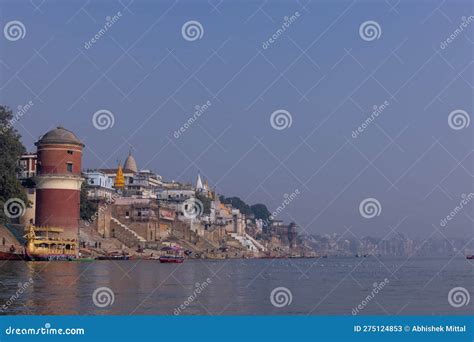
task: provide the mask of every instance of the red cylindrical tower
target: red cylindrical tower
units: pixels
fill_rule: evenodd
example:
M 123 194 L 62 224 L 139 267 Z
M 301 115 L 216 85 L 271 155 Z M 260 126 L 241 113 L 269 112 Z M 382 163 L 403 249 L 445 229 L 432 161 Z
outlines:
M 82 151 L 84 146 L 72 132 L 62 127 L 58 127 L 44 134 L 35 144 L 37 147 L 37 176 L 35 177 L 36 189 L 36 203 L 35 226 L 42 226 L 59 227 L 64 229 L 63 238 L 77 238 L 80 215 L 80 192 L 82 180 L 81 171 Z

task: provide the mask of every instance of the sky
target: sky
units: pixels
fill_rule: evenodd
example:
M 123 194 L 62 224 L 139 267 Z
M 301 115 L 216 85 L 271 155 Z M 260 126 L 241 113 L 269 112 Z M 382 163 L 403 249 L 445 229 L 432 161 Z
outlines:
M 18 105 L 24 107 L 14 124 L 28 150 L 34 151 L 34 142 L 48 130 L 61 125 L 73 131 L 85 144 L 83 168 L 114 167 L 125 159 L 131 147 L 140 169 L 151 169 L 169 181 L 194 182 L 198 172 L 221 194 L 240 197 L 250 204 L 265 203 L 272 212 L 281 207 L 275 218 L 298 223 L 300 233 L 338 233 L 350 238 L 369 235 L 387 238 L 399 232 L 412 238 L 445 237 L 473 237 L 473 153 L 472 116 L 474 19 L 473 3 L 469 1 L 215 1 L 4 1 L 0 2 L 0 24 L 4 29 L 0 41 L 0 102 L 18 112 Z

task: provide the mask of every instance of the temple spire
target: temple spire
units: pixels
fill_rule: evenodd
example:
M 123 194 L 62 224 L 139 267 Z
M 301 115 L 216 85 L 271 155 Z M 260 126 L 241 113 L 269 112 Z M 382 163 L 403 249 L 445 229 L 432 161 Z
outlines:
M 196 190 L 200 190 L 204 189 L 202 181 L 200 174 L 201 173 L 198 173 L 196 185 Z
M 119 162 L 119 166 L 117 170 L 114 186 L 116 189 L 123 190 L 125 186 L 125 181 L 121 164 Z

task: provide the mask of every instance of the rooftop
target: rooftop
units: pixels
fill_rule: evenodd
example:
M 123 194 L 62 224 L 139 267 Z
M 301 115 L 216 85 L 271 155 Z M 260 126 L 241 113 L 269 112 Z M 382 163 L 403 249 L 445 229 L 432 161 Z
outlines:
M 62 127 L 58 127 L 53 129 L 43 135 L 34 145 L 45 144 L 71 144 L 78 145 L 83 147 L 84 146 L 76 136 L 74 133 Z

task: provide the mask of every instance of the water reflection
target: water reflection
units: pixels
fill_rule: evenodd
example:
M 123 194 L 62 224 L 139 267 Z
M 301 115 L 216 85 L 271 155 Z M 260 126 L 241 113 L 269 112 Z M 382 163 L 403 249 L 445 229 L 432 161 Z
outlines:
M 376 259 L 328 259 L 318 262 L 310 259 L 292 260 L 226 260 L 216 261 L 190 260 L 182 264 L 161 264 L 155 261 L 142 260 L 78 262 L 34 262 L 12 261 L 0 265 L 0 314 L 77 315 L 118 315 L 141 314 L 180 315 L 305 314 L 351 314 L 351 309 L 369 294 L 373 283 L 388 277 L 391 282 L 361 314 L 394 314 L 404 307 L 402 314 L 440 315 L 445 314 L 455 315 L 470 314 L 473 309 L 474 301 L 464 307 L 455 309 L 448 304 L 446 295 L 453 286 L 463 286 L 474 294 L 471 269 L 466 259 L 452 259 L 449 268 L 439 271 L 449 260 L 445 259 L 419 259 L 404 263 L 404 259 L 387 259 L 382 266 Z M 293 298 L 291 305 L 280 308 L 272 306 L 269 295 L 277 286 L 290 289 Z M 108 288 L 113 292 L 114 304 L 100 308 L 93 303 L 92 294 L 99 286 Z M 16 298 L 20 283 L 26 283 L 31 277 L 32 283 Z M 391 273 L 396 270 L 403 265 L 394 278 Z M 433 277 L 429 286 L 423 286 Z

